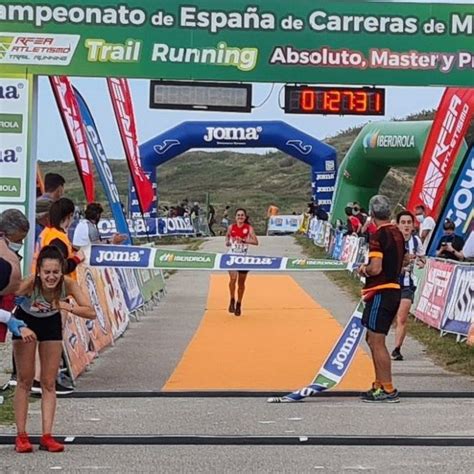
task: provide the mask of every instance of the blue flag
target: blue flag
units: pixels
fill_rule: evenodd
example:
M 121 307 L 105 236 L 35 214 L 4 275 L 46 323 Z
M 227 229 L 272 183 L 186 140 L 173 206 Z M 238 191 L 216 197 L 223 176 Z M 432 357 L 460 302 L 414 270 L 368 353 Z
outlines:
M 439 218 L 432 238 L 429 245 L 427 255 L 434 256 L 436 253 L 437 246 L 444 232 L 443 224 L 447 218 L 454 222 L 456 228 L 455 233 L 460 236 L 465 240 L 467 239 L 471 230 L 471 224 L 474 219 L 474 147 L 472 144 L 464 158 L 461 166 L 456 177 L 453 182 L 442 212 Z
M 131 244 L 132 240 L 131 236 L 117 188 L 115 184 L 105 151 L 102 144 L 98 131 L 89 109 L 84 99 L 78 91 L 74 87 L 74 91 L 79 105 L 80 111 L 85 128 L 89 147 L 93 160 L 106 194 L 116 225 L 117 231 L 121 234 L 127 235 L 129 239 L 123 244 Z

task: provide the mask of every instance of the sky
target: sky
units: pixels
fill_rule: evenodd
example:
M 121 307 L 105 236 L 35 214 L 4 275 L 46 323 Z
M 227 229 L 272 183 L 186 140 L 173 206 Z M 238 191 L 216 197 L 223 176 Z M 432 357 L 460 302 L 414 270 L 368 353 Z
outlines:
M 388 120 L 402 117 L 422 110 L 437 108 L 444 88 L 434 87 L 386 87 L 386 117 L 374 117 L 303 115 L 285 114 L 278 103 L 283 104 L 283 84 L 253 84 L 253 105 L 258 107 L 248 114 L 165 110 L 161 109 L 149 109 L 149 80 L 129 80 L 137 124 L 139 144 L 144 142 L 187 120 L 210 121 L 226 121 L 281 120 L 321 140 L 334 135 L 339 131 L 371 121 Z M 70 148 L 47 77 L 39 77 L 38 117 L 38 158 L 43 161 L 57 160 L 62 161 L 69 161 L 73 160 Z M 88 104 L 97 125 L 108 159 L 123 158 L 124 154 L 105 79 L 87 78 L 72 78 L 72 82 L 81 93 Z M 239 149 L 240 152 L 250 152 L 265 153 L 266 149 Z

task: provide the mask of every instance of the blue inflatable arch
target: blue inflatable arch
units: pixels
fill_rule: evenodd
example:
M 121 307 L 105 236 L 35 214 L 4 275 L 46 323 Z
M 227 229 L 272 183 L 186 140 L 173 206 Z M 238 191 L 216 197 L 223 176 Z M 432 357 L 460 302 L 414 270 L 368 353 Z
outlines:
M 325 210 L 329 211 L 332 201 L 336 177 L 336 150 L 332 147 L 297 129 L 281 121 L 217 122 L 207 122 L 187 121 L 140 145 L 140 155 L 143 167 L 152 181 L 156 183 L 156 168 L 166 162 L 190 149 L 199 148 L 276 148 L 311 166 L 311 176 L 312 196 Z M 153 209 L 151 215 L 155 213 L 157 209 Z

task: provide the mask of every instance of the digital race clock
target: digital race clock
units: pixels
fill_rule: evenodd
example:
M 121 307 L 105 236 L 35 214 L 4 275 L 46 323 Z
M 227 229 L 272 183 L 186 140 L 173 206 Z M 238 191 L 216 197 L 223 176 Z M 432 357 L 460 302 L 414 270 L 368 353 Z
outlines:
M 285 105 L 284 109 L 285 113 L 296 114 L 348 115 L 385 115 L 385 89 L 381 88 L 362 88 L 340 87 L 306 86 L 285 86 Z
M 172 81 L 150 81 L 150 108 L 191 110 L 208 111 L 235 112 L 247 113 L 251 111 L 252 103 L 252 84 L 217 82 Z

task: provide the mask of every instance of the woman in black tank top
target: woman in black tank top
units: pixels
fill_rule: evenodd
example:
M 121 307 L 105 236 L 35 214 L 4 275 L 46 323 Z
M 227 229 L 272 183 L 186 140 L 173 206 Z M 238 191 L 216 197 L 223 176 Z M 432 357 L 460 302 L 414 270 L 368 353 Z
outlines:
M 41 368 L 40 380 L 42 392 L 42 436 L 40 440 L 40 448 L 53 452 L 63 451 L 64 446 L 52 438 L 51 434 L 56 405 L 55 383 L 62 352 L 62 332 L 61 311 L 63 310 L 83 318 L 92 319 L 96 317 L 88 296 L 79 286 L 77 282 L 64 275 L 65 263 L 64 257 L 56 246 L 46 246 L 39 252 L 36 268 L 36 274 L 24 279 L 16 295 L 25 297 L 15 314 L 17 318 L 24 320 L 37 336 Z M 13 347 L 17 373 L 17 386 L 14 399 L 15 417 L 17 429 L 16 452 L 32 452 L 32 447 L 26 432 L 26 424 L 28 412 L 28 400 L 35 372 L 35 363 L 36 343 L 25 343 L 19 338 L 14 338 Z M 69 295 L 73 298 L 68 300 Z

